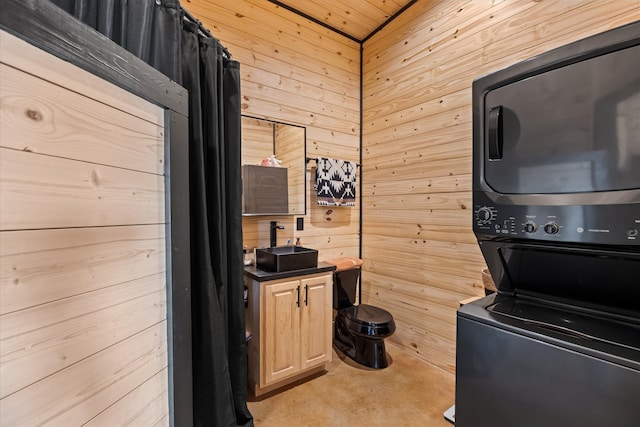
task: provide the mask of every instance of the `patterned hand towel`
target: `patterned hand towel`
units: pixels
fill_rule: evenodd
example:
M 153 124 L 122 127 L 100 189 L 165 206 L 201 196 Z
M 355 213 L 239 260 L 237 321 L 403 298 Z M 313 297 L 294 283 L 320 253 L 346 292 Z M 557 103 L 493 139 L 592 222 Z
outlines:
M 317 191 L 317 204 L 321 206 L 355 206 L 356 188 L 356 175 L 357 165 L 355 162 L 324 158 L 317 158 L 315 190 Z

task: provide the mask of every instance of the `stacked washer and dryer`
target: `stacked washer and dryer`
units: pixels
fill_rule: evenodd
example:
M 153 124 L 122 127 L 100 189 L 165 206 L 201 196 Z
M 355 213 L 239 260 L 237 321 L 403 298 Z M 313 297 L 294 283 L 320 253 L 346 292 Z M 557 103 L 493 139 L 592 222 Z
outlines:
M 473 194 L 474 212 L 473 229 L 498 291 L 494 294 L 459 308 L 457 316 L 457 359 L 455 422 L 460 426 L 546 426 L 640 426 L 640 21 L 553 50 L 473 81 Z

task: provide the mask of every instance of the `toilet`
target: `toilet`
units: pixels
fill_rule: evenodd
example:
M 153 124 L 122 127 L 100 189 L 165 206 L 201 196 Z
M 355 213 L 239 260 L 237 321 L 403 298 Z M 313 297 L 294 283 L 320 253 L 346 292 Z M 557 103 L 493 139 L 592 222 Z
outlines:
M 360 278 L 362 261 L 358 258 L 344 257 L 325 261 L 337 267 L 334 273 L 333 294 L 333 306 L 337 311 L 335 322 L 333 343 L 338 350 L 359 364 L 376 369 L 382 369 L 388 367 L 388 362 L 385 349 L 384 338 L 391 336 L 395 331 L 395 323 L 392 315 L 387 311 L 378 307 L 365 304 L 354 305 L 356 301 L 356 289 Z M 357 302 L 361 301 L 361 291 Z

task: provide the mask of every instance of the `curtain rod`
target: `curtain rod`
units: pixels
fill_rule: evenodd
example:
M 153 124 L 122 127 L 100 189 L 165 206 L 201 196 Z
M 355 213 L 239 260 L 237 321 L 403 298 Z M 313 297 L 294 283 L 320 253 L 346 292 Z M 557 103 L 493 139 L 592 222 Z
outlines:
M 306 157 L 306 163 L 309 163 L 311 161 L 316 161 L 317 163 L 317 158 Z M 358 167 L 361 166 L 360 163 L 356 163 L 357 168 Z
M 181 5 L 180 8 L 182 10 L 184 18 L 188 19 L 188 20 L 197 25 L 199 31 L 204 35 L 217 41 L 222 49 L 224 54 L 226 55 L 229 60 L 232 56 L 225 46 L 222 45 L 218 39 L 214 37 L 208 29 L 203 25 L 201 21 L 200 21 L 192 15 L 184 8 Z

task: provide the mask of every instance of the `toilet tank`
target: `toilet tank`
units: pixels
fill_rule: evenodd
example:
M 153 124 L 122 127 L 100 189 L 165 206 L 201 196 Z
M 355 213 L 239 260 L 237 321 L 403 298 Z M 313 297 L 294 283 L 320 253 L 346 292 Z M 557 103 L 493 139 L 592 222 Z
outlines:
M 340 309 L 349 307 L 354 305 L 356 300 L 356 292 L 358 283 L 360 276 L 361 270 L 360 266 L 346 270 L 338 271 L 334 272 L 334 282 L 333 305 L 334 309 Z

